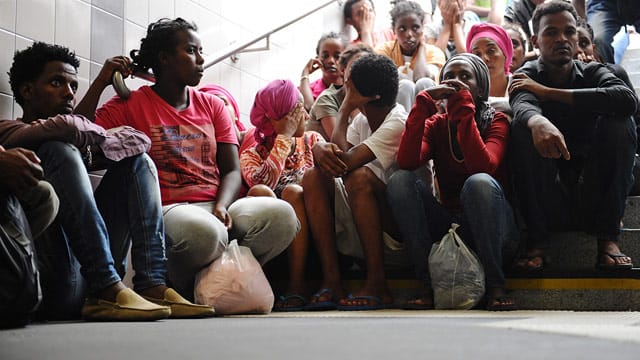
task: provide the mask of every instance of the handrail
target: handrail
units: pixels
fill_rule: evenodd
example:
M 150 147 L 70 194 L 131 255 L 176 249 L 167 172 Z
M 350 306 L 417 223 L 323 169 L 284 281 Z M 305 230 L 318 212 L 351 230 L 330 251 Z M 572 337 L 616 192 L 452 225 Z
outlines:
M 341 0 L 331 0 L 297 17 L 292 20 L 265 33 L 247 42 L 232 48 L 232 50 L 224 50 L 213 56 L 206 59 L 203 68 L 206 69 L 214 65 L 227 58 L 244 51 L 257 51 L 254 49 L 246 49 L 250 46 L 264 39 L 267 39 L 267 46 L 258 50 L 268 50 L 270 42 L 269 38 L 273 33 L 277 32 L 290 25 L 322 9 L 335 2 L 341 3 Z M 130 91 L 127 87 L 124 81 L 124 78 L 120 72 L 116 71 L 112 77 L 113 86 L 115 90 L 121 98 L 128 98 L 130 95 Z M 154 82 L 155 78 L 153 74 L 147 72 L 139 73 L 139 72 L 132 75 Z

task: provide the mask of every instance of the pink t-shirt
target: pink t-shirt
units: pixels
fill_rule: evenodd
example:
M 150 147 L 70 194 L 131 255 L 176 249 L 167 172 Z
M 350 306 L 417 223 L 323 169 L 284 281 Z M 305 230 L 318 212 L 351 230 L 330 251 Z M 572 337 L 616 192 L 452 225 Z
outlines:
M 163 205 L 185 202 L 215 201 L 220 181 L 220 175 L 216 161 L 217 143 L 227 143 L 239 145 L 232 122 L 222 100 L 214 96 L 189 88 L 189 106 L 185 109 L 178 111 L 163 100 L 147 85 L 131 93 L 130 98 L 125 100 L 115 96 L 96 111 L 96 123 L 108 129 L 124 125 L 129 125 L 146 133 L 153 140 L 149 154 L 157 166 Z
M 315 99 L 327 88 L 322 80 L 322 78 L 319 79 L 311 83 L 310 84 L 310 88 L 312 92 L 313 98 Z

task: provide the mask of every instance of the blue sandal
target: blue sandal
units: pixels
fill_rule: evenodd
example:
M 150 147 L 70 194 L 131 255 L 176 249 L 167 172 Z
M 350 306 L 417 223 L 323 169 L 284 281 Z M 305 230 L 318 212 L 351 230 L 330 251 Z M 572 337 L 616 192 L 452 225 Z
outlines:
M 294 312 L 306 310 L 305 309 L 307 305 L 307 301 L 302 295 L 296 294 L 289 295 L 283 295 L 279 296 L 277 301 L 274 305 L 272 311 L 275 312 Z M 286 306 L 290 300 L 298 301 L 302 303 L 297 306 Z
M 323 288 L 318 292 L 312 295 L 312 299 L 316 300 L 326 294 L 330 294 L 330 300 L 318 302 L 318 301 L 314 302 L 310 302 L 306 305 L 305 310 L 314 311 L 318 311 L 333 310 L 337 308 L 337 300 L 333 290 L 328 288 Z
M 369 302 L 369 305 L 346 305 L 338 304 L 336 309 L 343 311 L 355 311 L 378 310 L 390 308 L 394 305 L 392 304 L 387 304 L 383 303 L 382 299 L 376 296 L 370 296 L 366 295 L 356 296 L 350 294 L 344 299 L 349 300 L 365 300 Z

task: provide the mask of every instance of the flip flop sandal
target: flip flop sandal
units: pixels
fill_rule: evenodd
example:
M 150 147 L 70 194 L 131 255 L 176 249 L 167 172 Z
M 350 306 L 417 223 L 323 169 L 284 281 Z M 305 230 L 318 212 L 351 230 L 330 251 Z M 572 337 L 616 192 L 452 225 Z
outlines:
M 549 258 L 544 255 L 531 255 L 523 254 L 516 258 L 513 264 L 512 268 L 518 271 L 532 272 L 536 272 L 544 270 L 544 267 L 550 263 Z M 541 258 L 542 262 L 536 266 L 528 266 L 527 263 L 537 258 Z M 520 263 L 524 263 L 524 265 L 520 265 Z
M 512 298 L 505 296 L 495 297 L 487 298 L 486 311 L 510 311 L 519 310 Z M 508 304 L 502 304 L 506 302 Z
M 629 257 L 622 253 L 613 254 L 608 252 L 599 252 L 598 255 L 596 266 L 597 269 L 602 270 L 616 271 L 619 270 L 629 270 L 633 268 L 633 263 L 623 264 L 619 264 L 615 263 L 615 259 L 620 258 Z M 603 255 L 607 256 L 614 260 L 614 264 L 604 263 L 600 262 L 600 260 Z
M 303 311 L 307 305 L 307 301 L 303 296 L 296 294 L 292 294 L 288 295 L 280 296 L 279 295 L 278 300 L 282 305 L 277 307 L 277 302 L 274 306 L 272 310 L 274 312 L 292 312 Z M 286 306 L 290 300 L 297 300 L 301 302 L 301 305 L 295 306 Z
M 312 299 L 318 299 L 326 294 L 330 294 L 330 300 L 326 301 L 318 302 L 308 302 L 304 309 L 310 311 L 318 311 L 335 310 L 337 307 L 337 300 L 332 289 L 327 288 L 323 288 L 318 292 L 312 295 Z
M 336 309 L 343 311 L 355 311 L 378 310 L 390 308 L 394 304 L 384 304 L 380 297 L 374 296 L 360 295 L 362 296 L 354 296 L 351 294 L 349 294 L 346 299 L 349 300 L 366 300 L 374 303 L 367 305 L 344 305 L 338 304 Z

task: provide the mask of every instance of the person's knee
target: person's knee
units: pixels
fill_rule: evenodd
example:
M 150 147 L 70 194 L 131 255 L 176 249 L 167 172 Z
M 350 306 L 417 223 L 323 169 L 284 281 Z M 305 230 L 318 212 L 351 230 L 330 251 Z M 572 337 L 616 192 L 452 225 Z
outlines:
M 436 84 L 434 80 L 430 78 L 425 77 L 418 79 L 418 80 L 415 85 L 415 92 L 416 94 L 423 90 L 436 86 Z
M 303 189 L 300 185 L 294 184 L 288 184 L 283 190 L 281 196 L 282 200 L 283 200 L 290 204 L 294 204 L 303 203 L 304 199 L 303 198 Z
M 598 127 L 598 134 L 604 139 L 604 143 L 610 146 L 614 146 L 623 151 L 627 149 L 634 152 L 637 144 L 637 134 L 634 120 L 630 118 L 611 118 L 609 119 L 602 119 Z
M 469 177 L 464 183 L 461 192 L 460 198 L 463 203 L 468 200 L 488 201 L 493 198 L 502 194 L 502 190 L 496 179 L 485 173 L 478 173 Z
M 247 196 L 256 196 L 273 197 L 275 198 L 276 196 L 272 189 L 267 186 L 263 184 L 258 184 L 253 186 L 252 186 L 247 193 Z
M 60 163 L 72 162 L 77 164 L 82 165 L 82 159 L 80 151 L 75 146 L 71 144 L 58 141 L 50 141 L 43 144 L 38 148 L 37 152 L 38 156 L 45 160 L 53 161 L 54 160 Z
M 228 241 L 227 230 L 221 222 L 211 221 L 203 221 L 197 218 L 187 218 L 181 220 L 178 229 L 174 229 L 173 226 L 167 226 L 166 235 L 168 246 L 167 248 L 170 259 L 180 257 L 183 261 L 187 261 L 194 267 L 201 267 L 206 265 L 221 255 Z
M 417 176 L 413 171 L 403 170 L 399 170 L 394 172 L 388 180 L 386 189 L 387 197 L 391 202 L 399 198 L 404 198 L 403 194 L 413 193 L 413 189 L 415 188 L 415 184 L 417 180 Z
M 350 172 L 347 176 L 343 177 L 345 188 L 348 194 L 352 196 L 359 194 L 368 193 L 373 192 L 374 188 L 374 181 L 379 180 L 368 167 L 363 166 Z

